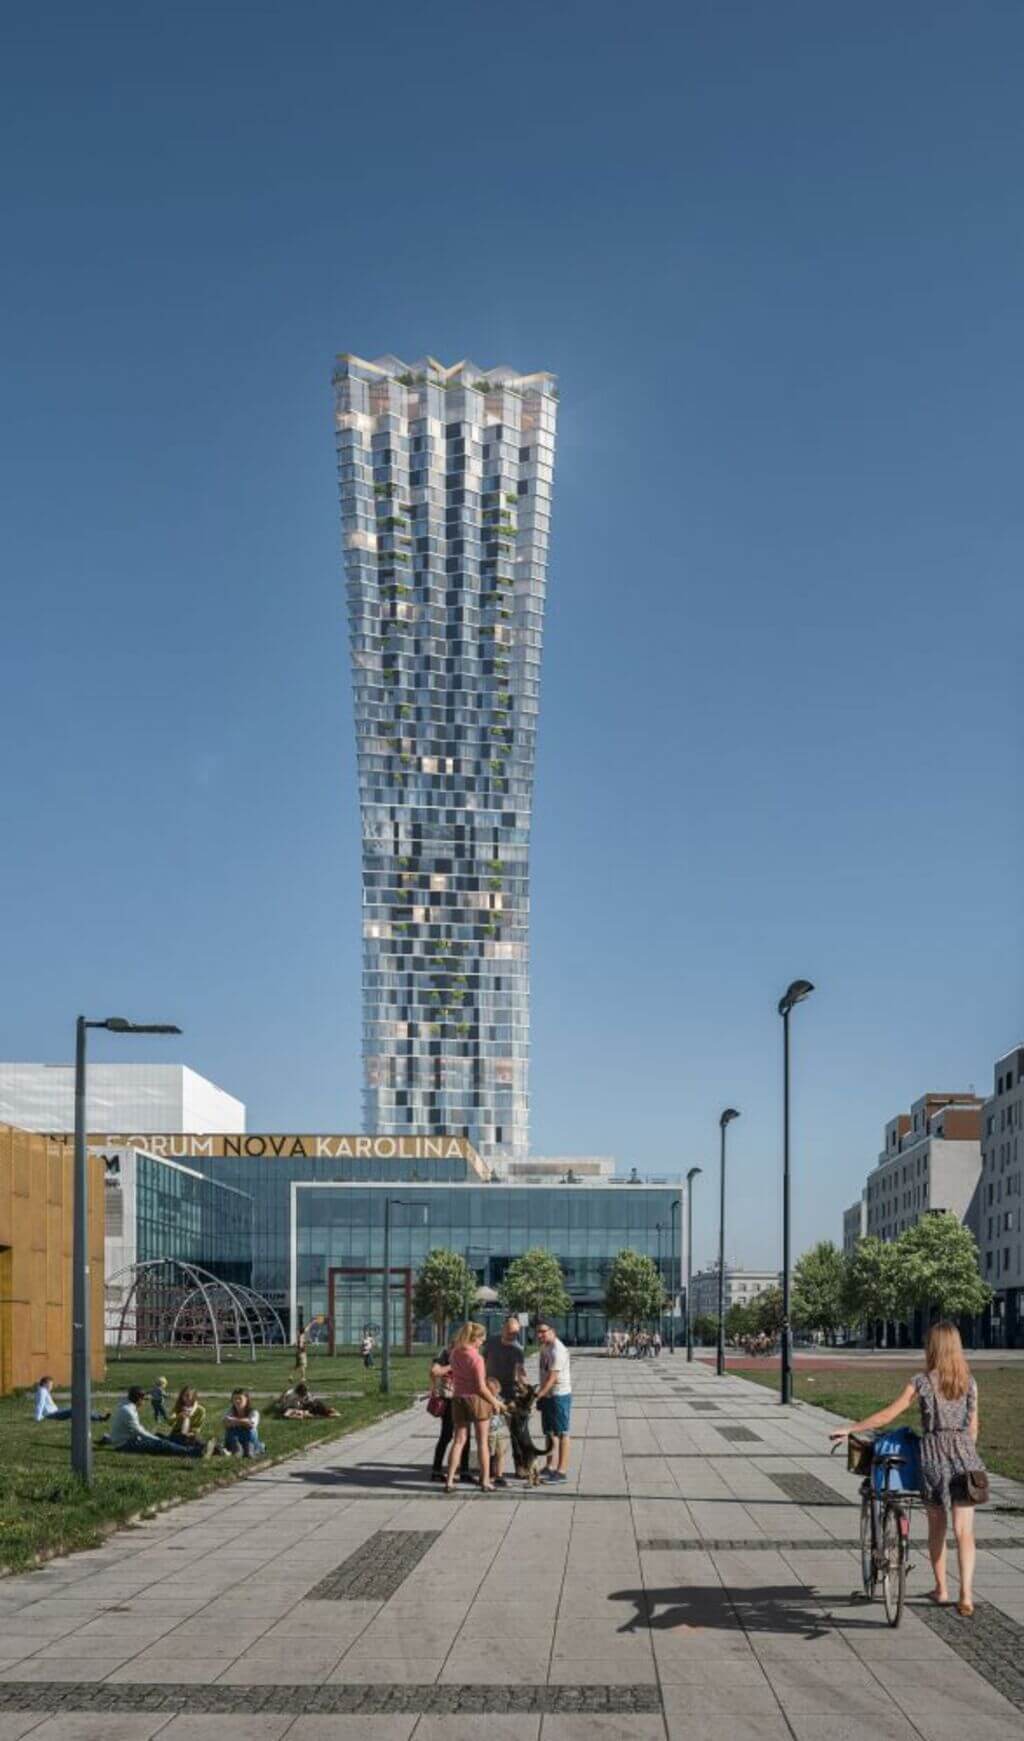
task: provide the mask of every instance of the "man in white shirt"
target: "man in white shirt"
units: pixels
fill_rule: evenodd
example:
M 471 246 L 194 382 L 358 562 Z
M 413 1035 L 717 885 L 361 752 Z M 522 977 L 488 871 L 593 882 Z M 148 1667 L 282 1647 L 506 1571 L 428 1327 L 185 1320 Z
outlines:
M 34 1417 L 37 1424 L 46 1420 L 64 1421 L 72 1419 L 72 1410 L 70 1406 L 58 1407 L 52 1396 L 52 1377 L 44 1375 L 38 1382 L 35 1390 Z M 99 1411 L 93 1410 L 90 1417 L 93 1422 L 110 1420 L 109 1411 Z
M 540 1344 L 540 1384 L 537 1398 L 540 1409 L 542 1427 L 549 1440 L 548 1463 L 542 1479 L 553 1484 L 566 1483 L 570 1448 L 570 1428 L 572 1395 L 570 1358 L 568 1350 L 558 1338 L 553 1327 L 543 1320 L 537 1325 L 537 1337 Z
M 142 1426 L 138 1408 L 145 1400 L 146 1393 L 142 1388 L 132 1387 L 115 1412 L 111 1425 L 108 1442 L 113 1449 L 124 1452 L 171 1455 L 199 1458 L 211 1457 L 214 1452 L 214 1440 L 190 1446 L 151 1433 Z

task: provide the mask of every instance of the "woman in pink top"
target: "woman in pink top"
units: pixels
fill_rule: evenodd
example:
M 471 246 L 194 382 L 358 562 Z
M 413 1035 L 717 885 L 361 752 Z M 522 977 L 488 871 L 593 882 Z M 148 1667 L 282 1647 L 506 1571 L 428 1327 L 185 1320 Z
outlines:
M 496 1409 L 504 1412 L 504 1405 L 487 1389 L 484 1360 L 479 1350 L 486 1333 L 483 1325 L 468 1321 L 458 1332 L 452 1344 L 451 1359 L 453 1437 L 448 1461 L 446 1491 L 453 1492 L 462 1453 L 471 1425 L 475 1432 L 482 1490 L 491 1491 L 488 1437 L 490 1419 Z

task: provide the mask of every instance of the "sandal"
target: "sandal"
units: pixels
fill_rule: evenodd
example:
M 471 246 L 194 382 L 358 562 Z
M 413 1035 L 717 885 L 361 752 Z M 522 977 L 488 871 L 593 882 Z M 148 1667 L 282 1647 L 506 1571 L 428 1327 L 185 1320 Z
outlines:
M 949 1607 L 953 1605 L 949 1597 L 940 1597 L 937 1592 L 932 1591 L 927 1593 L 926 1600 L 934 1606 L 942 1608 Z
M 974 1606 L 972 1602 L 961 1600 L 957 1603 L 957 1611 L 960 1616 L 964 1618 L 971 1618 L 974 1614 Z

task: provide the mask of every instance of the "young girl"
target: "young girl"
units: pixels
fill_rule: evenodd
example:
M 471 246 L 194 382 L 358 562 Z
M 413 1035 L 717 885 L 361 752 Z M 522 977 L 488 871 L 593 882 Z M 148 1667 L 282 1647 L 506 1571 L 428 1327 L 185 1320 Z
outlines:
M 947 1512 L 951 1507 L 960 1574 L 959 1613 L 966 1618 L 973 1615 L 973 1583 L 975 1556 L 973 1501 L 968 1494 L 966 1477 L 969 1472 L 984 1473 L 984 1465 L 977 1448 L 979 1424 L 977 1384 L 970 1374 L 957 1327 L 941 1322 L 930 1329 L 925 1349 L 926 1369 L 906 1385 L 893 1403 L 852 1426 L 831 1432 L 830 1438 L 836 1441 L 869 1429 L 884 1427 L 897 1419 L 917 1398 L 921 1414 L 921 1494 L 927 1508 L 930 1556 L 936 1583 L 928 1598 L 941 1607 L 949 1604 L 946 1568 Z
M 184 1387 L 179 1391 L 170 1419 L 169 1437 L 177 1443 L 192 1444 L 202 1441 L 202 1431 L 206 1416 L 205 1407 L 199 1402 L 196 1390 L 191 1387 Z

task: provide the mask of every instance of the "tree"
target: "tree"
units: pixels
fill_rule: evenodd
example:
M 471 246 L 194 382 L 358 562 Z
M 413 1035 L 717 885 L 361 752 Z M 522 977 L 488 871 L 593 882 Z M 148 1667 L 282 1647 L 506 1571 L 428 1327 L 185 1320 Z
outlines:
M 875 1236 L 865 1236 L 858 1241 L 852 1254 L 845 1262 L 842 1302 L 844 1314 L 849 1321 L 869 1327 L 876 1341 L 876 1327 L 880 1321 L 884 1326 L 899 1315 L 902 1306 L 900 1267 L 895 1243 L 882 1241 Z
M 833 1242 L 826 1240 L 818 1243 L 802 1256 L 795 1267 L 793 1278 L 792 1317 L 795 1327 L 820 1332 L 828 1339 L 832 1339 L 845 1321 L 843 1307 L 844 1263 L 842 1254 Z
M 955 1318 L 980 1314 L 993 1295 L 979 1273 L 977 1246 L 972 1232 L 951 1213 L 927 1214 L 899 1237 L 895 1244 L 900 1274 L 900 1293 L 907 1309 L 919 1308 L 926 1317 Z
M 450 1321 L 463 1313 L 467 1299 L 476 1288 L 476 1280 L 461 1254 L 445 1248 L 435 1248 L 428 1253 L 417 1276 L 413 1296 L 413 1311 L 417 1318 L 431 1317 L 439 1344 L 444 1341 L 446 1328 Z
M 666 1305 L 665 1287 L 657 1265 L 653 1259 L 632 1249 L 622 1249 L 612 1262 L 605 1289 L 605 1306 L 608 1317 L 625 1322 L 635 1332 L 645 1323 L 659 1317 Z
M 743 1303 L 736 1301 L 726 1311 L 725 1327 L 727 1341 L 741 1341 L 755 1333 L 756 1327 L 753 1303 Z
M 753 1298 L 749 1307 L 754 1331 L 774 1339 L 779 1335 L 783 1321 L 782 1294 L 781 1288 L 776 1285 L 764 1290 Z
M 693 1338 L 699 1345 L 709 1345 L 717 1342 L 718 1328 L 718 1317 L 710 1314 L 703 1313 L 695 1316 L 692 1328 Z
M 535 1247 L 513 1260 L 508 1267 L 500 1288 L 501 1299 L 507 1311 L 529 1311 L 535 1323 L 539 1317 L 563 1315 L 571 1309 L 572 1301 L 566 1289 L 560 1264 L 554 1254 L 542 1247 Z

